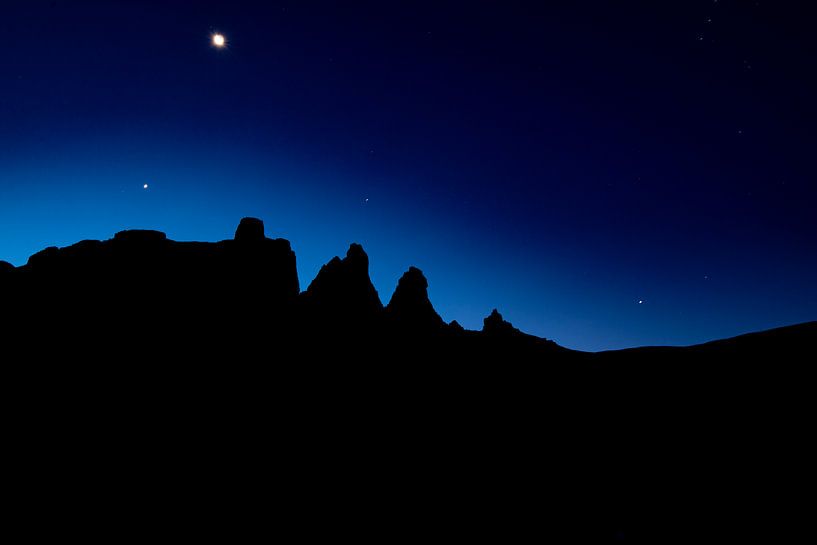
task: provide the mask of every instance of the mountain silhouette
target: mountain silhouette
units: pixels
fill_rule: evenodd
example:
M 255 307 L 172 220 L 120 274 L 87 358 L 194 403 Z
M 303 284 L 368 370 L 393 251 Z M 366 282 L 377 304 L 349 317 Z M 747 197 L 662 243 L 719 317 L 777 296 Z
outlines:
M 817 321 L 689 347 L 652 347 L 596 353 L 575 351 L 518 330 L 495 309 L 477 332 L 443 321 L 428 298 L 428 280 L 418 268 L 408 267 L 385 308 L 369 277 L 369 260 L 361 245 L 351 244 L 344 258 L 333 257 L 302 292 L 290 242 L 266 237 L 262 220 L 245 217 L 230 240 L 213 243 L 171 241 L 158 231 L 128 230 L 105 241 L 83 241 L 65 248 L 47 247 L 18 268 L 0 261 L 0 291 L 4 382 L 9 423 L 7 463 L 18 482 L 15 506 L 38 500 L 44 489 L 59 507 L 52 523 L 72 528 L 90 504 L 100 530 L 121 520 L 122 512 L 158 511 L 232 539 L 253 535 L 259 527 L 236 521 L 268 517 L 272 526 L 335 535 L 486 538 L 519 540 L 532 536 L 567 541 L 662 541 L 699 538 L 773 537 L 807 528 L 791 520 L 802 506 L 788 486 L 810 484 L 813 375 Z

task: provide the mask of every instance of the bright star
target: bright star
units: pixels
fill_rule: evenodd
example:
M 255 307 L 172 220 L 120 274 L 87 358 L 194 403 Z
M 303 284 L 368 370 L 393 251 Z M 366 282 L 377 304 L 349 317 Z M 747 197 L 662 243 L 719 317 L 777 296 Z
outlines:
M 149 186 L 146 182 L 143 186 L 143 189 L 148 189 Z
M 212 45 L 218 48 L 224 48 L 226 44 L 226 40 L 225 36 L 219 33 L 216 33 L 212 35 Z

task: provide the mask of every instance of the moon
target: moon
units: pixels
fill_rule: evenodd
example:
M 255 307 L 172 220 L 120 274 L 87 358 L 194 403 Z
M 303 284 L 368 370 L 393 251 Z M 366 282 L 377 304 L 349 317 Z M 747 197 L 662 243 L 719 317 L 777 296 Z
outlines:
M 226 46 L 226 39 L 224 35 L 219 33 L 212 34 L 212 45 L 218 48 L 222 48 Z

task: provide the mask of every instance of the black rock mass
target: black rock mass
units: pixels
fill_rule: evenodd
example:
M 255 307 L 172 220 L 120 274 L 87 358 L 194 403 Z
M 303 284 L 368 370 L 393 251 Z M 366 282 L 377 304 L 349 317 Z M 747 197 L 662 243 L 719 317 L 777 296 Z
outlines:
M 38 526 L 45 516 L 51 525 L 82 534 L 156 536 L 165 518 L 213 537 L 236 540 L 266 532 L 302 532 L 319 540 L 353 535 L 369 539 L 482 538 L 500 542 L 550 538 L 559 541 L 661 541 L 774 537 L 806 528 L 789 522 L 802 503 L 791 487 L 808 485 L 814 449 L 809 438 L 817 324 L 813 322 L 685 348 L 653 347 L 602 353 L 577 352 L 517 330 L 494 309 L 479 332 L 444 322 L 428 299 L 428 281 L 418 268 L 407 269 L 385 308 L 369 277 L 369 260 L 361 245 L 351 244 L 344 258 L 333 257 L 301 293 L 295 256 L 287 240 L 266 238 L 261 220 L 244 218 L 232 239 L 216 243 L 174 242 L 158 231 L 126 230 L 110 239 L 42 250 L 19 268 L 0 261 L 7 490 L 13 499 L 8 515 Z

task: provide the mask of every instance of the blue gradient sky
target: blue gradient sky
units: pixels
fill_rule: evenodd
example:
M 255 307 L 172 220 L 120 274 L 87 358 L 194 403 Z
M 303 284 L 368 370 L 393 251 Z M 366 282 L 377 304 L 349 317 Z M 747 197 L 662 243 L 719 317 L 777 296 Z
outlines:
M 419 266 L 429 279 L 431 299 L 443 317 L 476 329 L 494 306 L 517 327 L 573 348 L 594 350 L 650 344 L 688 344 L 817 318 L 817 234 L 815 173 L 815 39 L 796 3 L 708 2 L 583 2 L 581 6 L 531 7 L 521 3 L 388 2 L 374 3 L 273 2 L 17 1 L 3 2 L 0 16 L 0 258 L 21 265 L 37 250 L 89 238 L 104 239 L 125 228 L 154 228 L 180 241 L 230 239 L 241 216 L 264 218 L 268 235 L 289 238 L 297 254 L 302 289 L 325 262 L 357 240 L 369 252 L 372 278 L 385 304 L 406 267 Z M 227 35 L 229 48 L 216 51 L 208 42 L 215 29 Z

